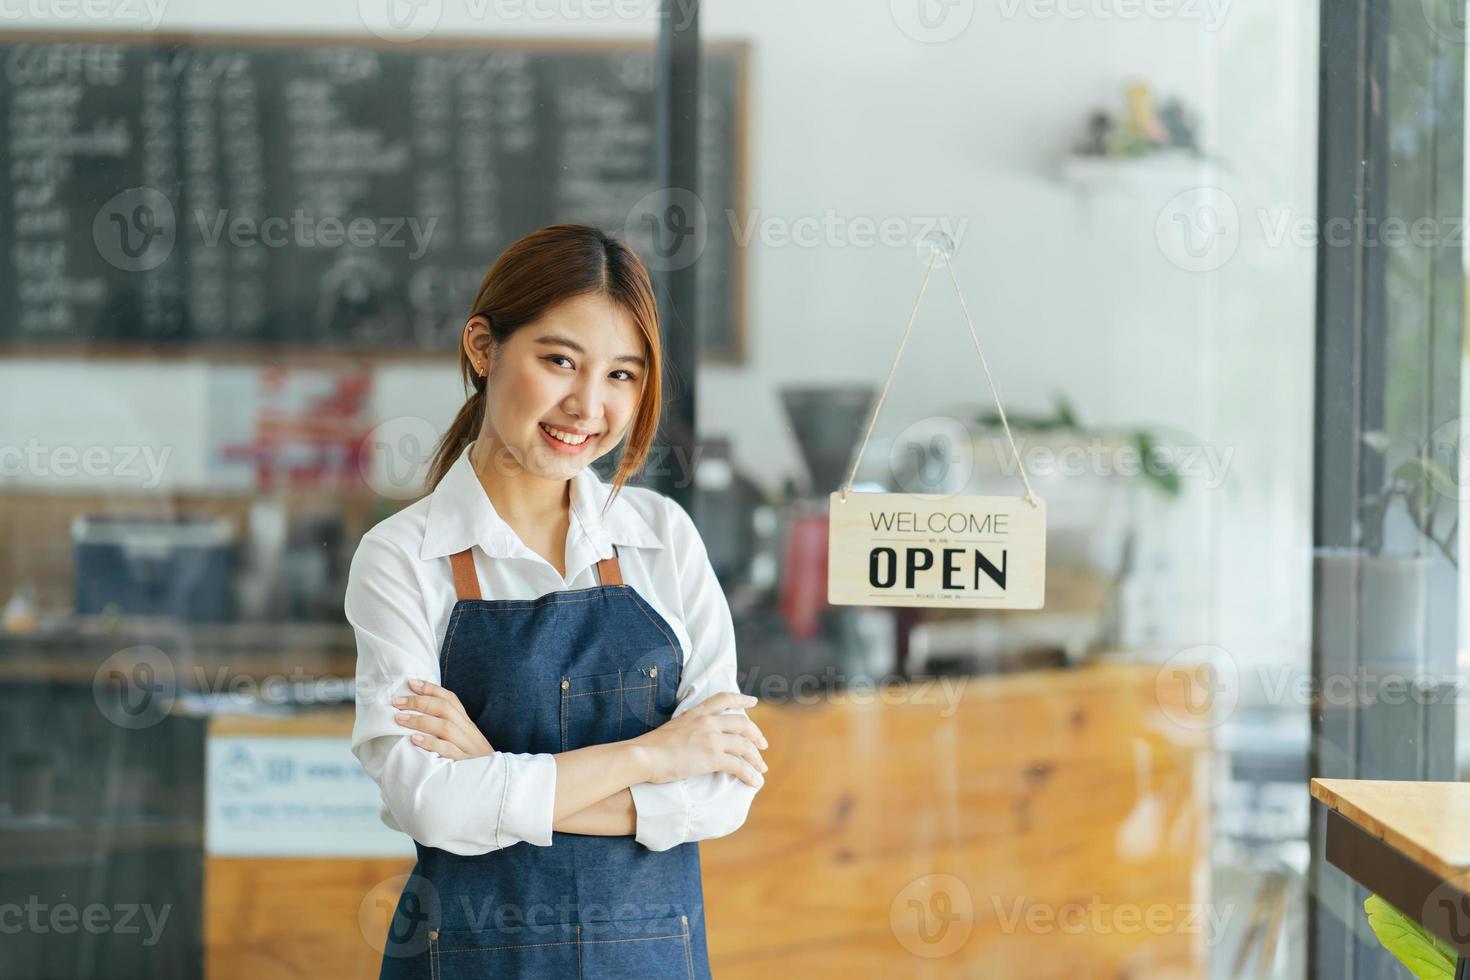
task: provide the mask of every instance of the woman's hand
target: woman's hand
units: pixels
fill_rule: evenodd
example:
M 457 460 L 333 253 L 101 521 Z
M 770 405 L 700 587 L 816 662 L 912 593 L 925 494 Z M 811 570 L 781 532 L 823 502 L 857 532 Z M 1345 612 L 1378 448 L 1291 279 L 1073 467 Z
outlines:
M 410 715 L 401 710 L 396 719 L 399 724 L 415 729 L 424 734 L 414 734 L 411 739 L 416 745 L 449 759 L 459 760 L 491 755 L 494 751 L 482 732 L 470 719 L 456 695 L 444 687 L 423 680 L 409 680 L 409 686 L 417 695 L 395 697 L 392 702 L 396 707 L 422 713 Z
M 647 782 L 665 783 L 713 772 L 728 772 L 752 786 L 760 786 L 767 767 L 757 749 L 769 748 L 765 737 L 751 720 L 742 714 L 724 714 L 725 709 L 750 707 L 758 699 L 736 692 L 721 692 L 701 702 L 690 710 L 629 742 L 638 747 L 646 762 Z

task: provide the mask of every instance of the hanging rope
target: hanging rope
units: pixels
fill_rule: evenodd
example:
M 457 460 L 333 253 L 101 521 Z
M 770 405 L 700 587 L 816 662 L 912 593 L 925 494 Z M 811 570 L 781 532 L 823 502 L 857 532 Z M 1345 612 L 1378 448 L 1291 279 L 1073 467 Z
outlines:
M 876 423 L 916 319 L 919 308 L 926 292 L 933 267 L 942 255 L 938 247 L 933 250 L 898 347 L 858 451 L 854 456 L 850 472 L 841 489 L 841 501 L 845 503 L 850 492 L 851 485 Z M 964 297 L 951 263 L 946 258 L 945 263 L 960 302 L 961 308 L 988 384 L 997 407 L 1007 441 L 1025 489 L 1025 500 L 1033 507 L 1038 504 L 1008 423 L 1001 399 L 986 360 Z

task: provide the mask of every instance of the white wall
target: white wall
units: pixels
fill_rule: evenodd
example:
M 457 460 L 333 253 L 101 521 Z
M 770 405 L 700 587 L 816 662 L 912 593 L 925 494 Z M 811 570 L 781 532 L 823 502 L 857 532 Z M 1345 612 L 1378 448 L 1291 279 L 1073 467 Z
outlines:
M 1131 638 L 1167 649 L 1217 642 L 1241 660 L 1305 661 L 1309 583 L 1313 257 L 1311 246 L 1272 246 L 1260 215 L 1312 217 L 1315 184 L 1317 5 L 1303 0 L 1152 4 L 1168 16 L 1123 18 L 1104 0 L 1060 4 L 1087 17 L 1063 16 L 1037 0 L 958 4 L 950 10 L 974 17 L 953 40 L 926 44 L 898 28 L 889 3 L 842 0 L 707 0 L 702 18 L 706 36 L 751 42 L 749 206 L 779 223 L 820 216 L 966 220 L 955 265 L 1002 391 L 1014 410 L 1044 411 L 1064 392 L 1088 423 L 1176 428 L 1232 457 L 1228 478 L 1219 489 L 1191 485 L 1180 502 L 1155 509 L 1140 575 L 1129 595 Z M 772 489 L 801 467 L 776 394 L 784 383 L 882 380 L 923 270 L 913 248 L 768 246 L 757 243 L 748 252 L 749 363 L 701 372 L 698 410 L 702 431 L 732 434 L 739 463 Z M 1211 273 L 1181 270 L 1155 228 L 1166 202 L 1198 181 L 1190 177 L 1086 194 L 1060 179 L 1059 161 L 1094 106 L 1120 107 L 1123 80 L 1137 76 L 1182 96 L 1202 113 L 1204 145 L 1229 164 L 1217 182 L 1239 210 L 1234 257 Z M 199 364 L 0 363 L 0 444 L 95 437 L 176 445 L 175 474 L 187 482 L 204 470 L 198 417 L 175 407 L 201 405 L 207 369 Z M 983 380 L 948 283 L 936 278 L 880 423 L 878 436 L 984 396 Z M 163 29 L 361 32 L 370 2 L 176 3 L 163 7 Z M 435 33 L 653 36 L 653 18 L 589 14 L 579 17 L 481 17 L 463 0 L 446 0 Z M 441 365 L 384 367 L 376 399 L 382 417 L 415 414 L 445 425 L 455 405 L 452 358 Z M 124 24 L 68 23 L 51 16 L 14 23 L 20 27 L 116 29 Z M 572 5 L 526 0 L 524 7 L 543 11 Z M 447 392 L 425 407 L 423 391 Z

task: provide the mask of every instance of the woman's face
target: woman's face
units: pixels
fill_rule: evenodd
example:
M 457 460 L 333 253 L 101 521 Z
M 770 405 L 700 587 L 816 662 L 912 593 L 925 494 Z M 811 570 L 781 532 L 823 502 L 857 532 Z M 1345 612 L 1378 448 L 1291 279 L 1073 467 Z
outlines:
M 639 402 L 646 371 L 643 336 L 629 313 L 604 295 L 584 294 L 550 307 L 540 318 L 518 329 L 501 349 L 485 348 L 489 356 L 485 433 L 494 442 L 494 465 L 518 467 L 528 473 L 551 479 L 566 479 L 617 446 L 630 423 Z

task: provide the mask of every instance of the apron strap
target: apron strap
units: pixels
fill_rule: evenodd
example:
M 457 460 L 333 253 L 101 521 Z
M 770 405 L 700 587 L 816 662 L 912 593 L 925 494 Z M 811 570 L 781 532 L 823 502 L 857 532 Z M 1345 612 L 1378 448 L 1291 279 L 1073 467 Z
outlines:
M 599 560 L 597 565 L 599 580 L 602 585 L 624 585 L 617 555 L 616 546 L 614 546 L 614 556 L 610 558 Z
M 466 549 L 450 556 L 457 598 L 461 600 L 479 600 L 481 595 L 471 549 Z M 614 557 L 597 561 L 598 578 L 602 585 L 624 585 L 615 546 Z
M 450 556 L 453 572 L 456 594 L 459 600 L 479 600 L 481 596 L 471 547 Z

